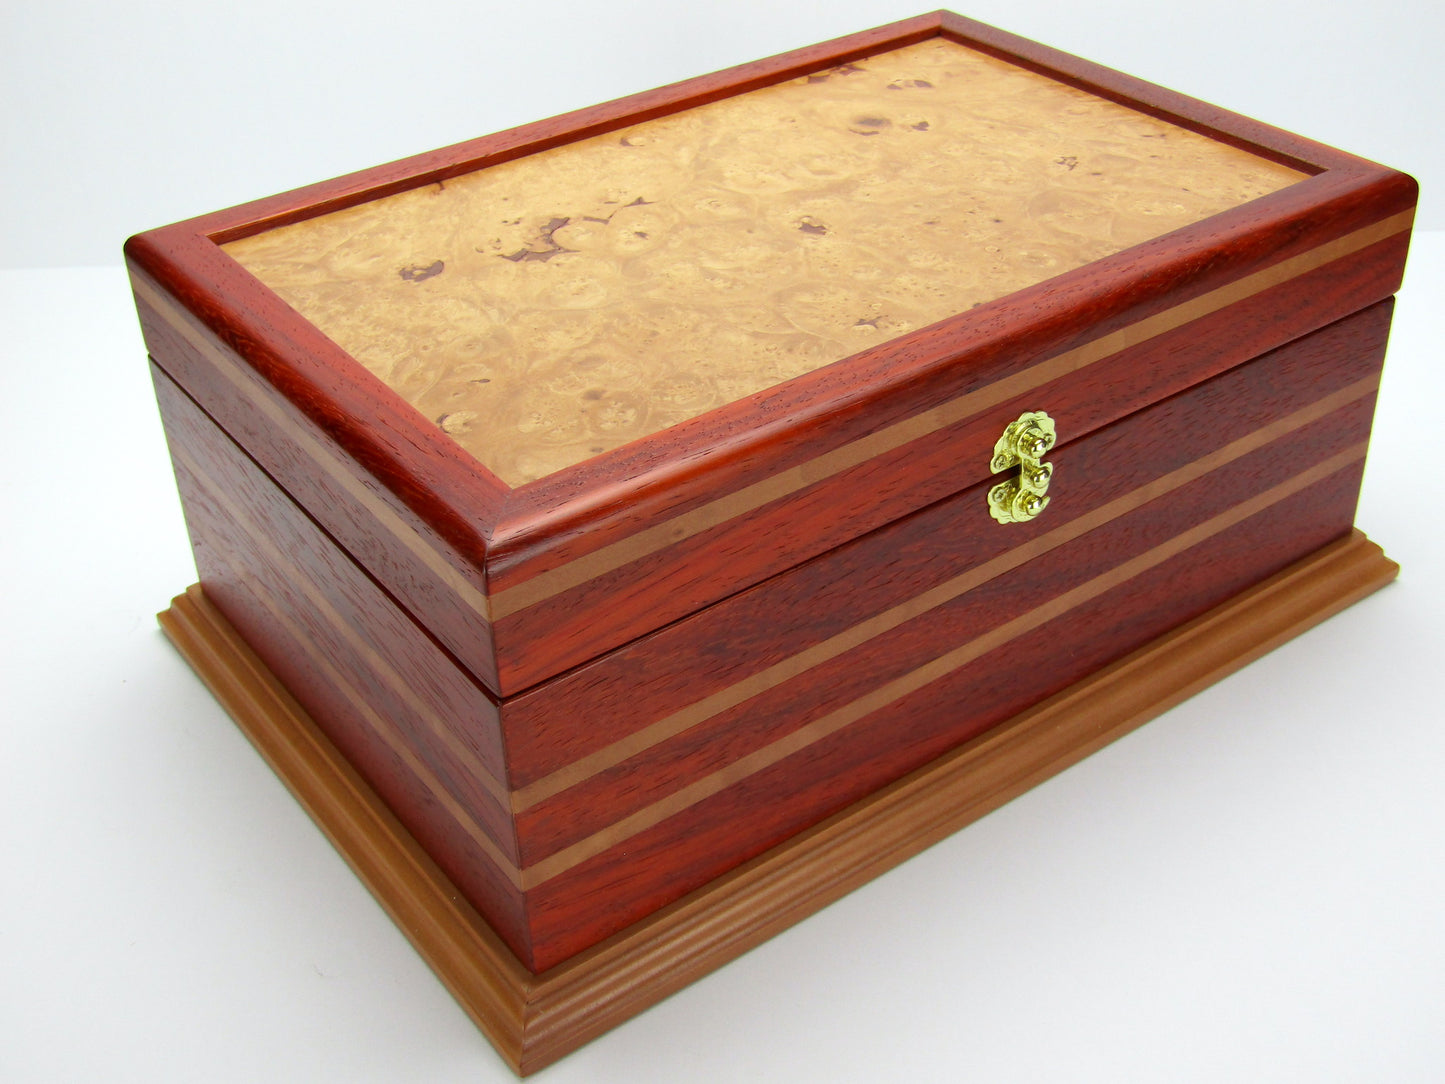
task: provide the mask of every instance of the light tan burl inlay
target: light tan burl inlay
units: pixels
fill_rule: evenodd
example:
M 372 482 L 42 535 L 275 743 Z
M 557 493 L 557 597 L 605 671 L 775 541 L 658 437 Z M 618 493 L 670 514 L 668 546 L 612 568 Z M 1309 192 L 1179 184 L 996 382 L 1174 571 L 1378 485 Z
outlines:
M 932 40 L 229 243 L 227 252 L 513 487 L 942 319 L 1286 186 L 1305 175 L 945 40 Z

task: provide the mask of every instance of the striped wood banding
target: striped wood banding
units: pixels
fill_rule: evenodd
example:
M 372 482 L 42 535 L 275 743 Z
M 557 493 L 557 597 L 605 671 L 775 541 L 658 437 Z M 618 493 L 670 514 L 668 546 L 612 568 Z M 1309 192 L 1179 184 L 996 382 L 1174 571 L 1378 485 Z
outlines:
M 937 659 L 704 776 L 575 843 L 523 866 L 497 845 L 496 832 L 480 826 L 468 801 L 443 782 L 412 749 L 407 736 L 375 711 L 353 679 L 336 668 L 294 622 L 286 627 L 287 637 L 342 694 L 350 705 L 515 888 L 528 891 L 882 708 L 1308 486 L 1363 459 L 1365 447 L 1360 443 L 1310 466 L 1204 523 L 975 639 L 956 645 Z M 1378 377 L 1357 381 L 1195 461 L 1118 498 L 936 588 L 624 739 L 509 796 L 492 773 L 460 745 L 427 705 L 417 703 L 407 679 L 363 639 L 363 632 L 340 616 L 304 574 L 294 572 L 286 578 L 314 619 L 352 645 L 366 672 L 406 700 L 473 775 L 515 814 L 604 771 L 610 766 L 866 642 L 1064 544 L 1373 394 Z M 262 527 L 177 440 L 172 440 L 177 464 L 246 536 L 235 552 L 260 553 L 276 568 L 286 569 L 289 563 Z M 209 551 L 252 590 L 275 619 L 287 625 L 286 607 L 219 545 Z
M 1103 521 L 1186 483 L 1193 473 L 1245 454 L 1297 424 L 1311 427 L 1308 439 L 1293 436 L 1270 472 L 1280 477 L 1344 446 L 1314 428 L 1336 428 L 1345 442 L 1364 440 L 1368 430 L 1368 380 L 1377 376 L 1390 314 L 1387 302 L 1169 399 L 1162 410 L 1141 413 L 1060 450 L 1054 504 L 1037 523 L 1002 529 L 984 513 L 983 491 L 968 490 L 750 589 L 506 702 L 502 721 L 522 832 L 534 806 L 686 730 L 694 747 L 704 732 L 723 740 L 731 727 L 749 728 L 738 706 L 745 700 L 774 714 L 786 712 L 777 696 L 755 699 L 800 674 L 820 689 L 837 681 L 840 671 L 829 662 L 870 642 L 890 651 L 878 635 L 948 604 L 949 598 L 1094 527 Z M 642 786 L 641 763 L 634 760 L 618 778 L 616 796 L 592 787 L 572 798 L 578 820 L 588 820 L 598 802 L 605 808 Z M 1314 422 L 1347 401 L 1355 405 L 1332 421 Z M 1195 518 L 1189 504 L 1176 504 L 1181 524 Z M 866 651 L 852 656 L 866 666 Z M 959 631 L 939 632 L 956 641 Z
M 732 762 L 582 840 L 529 865 L 521 872 L 525 889 L 535 887 L 653 827 L 884 708 L 1054 620 L 1066 617 L 1071 611 L 1273 505 L 1349 467 L 1363 464 L 1367 448 L 1363 442 L 1315 465 L 1223 513 L 1043 604 L 1022 614 L 989 633 L 952 648 L 928 664 L 806 724 L 749 755 Z
M 1087 514 L 1065 522 L 994 559 L 882 613 L 636 731 L 513 792 L 512 808 L 519 813 L 685 730 L 863 644 L 999 576 L 1004 575 L 1078 537 L 1223 466 L 1377 391 L 1378 376 L 1360 380 L 1204 457 L 1117 498 Z
M 1069 610 L 1062 620 L 1010 641 L 672 816 L 528 891 L 529 967 L 552 967 L 671 901 L 870 794 L 1184 622 L 1347 533 L 1364 464 L 1357 462 Z M 1060 570 L 1082 564 L 1082 575 L 1069 577 L 1065 591 L 1096 577 L 1123 558 L 1115 553 L 1134 528 L 1122 522 L 1041 560 L 1046 580 L 1029 577 L 1016 589 L 1000 580 L 966 597 L 965 616 L 985 618 L 1014 595 L 1022 596 L 1006 617 L 1043 604 L 1058 590 L 1048 584 Z M 735 725 L 694 747 L 701 756 L 737 757 L 753 718 L 739 711 Z M 1129 517 L 1140 521 L 1149 549 L 1174 533 L 1174 509 L 1160 516 L 1149 507 Z M 854 700 L 872 683 L 833 667 Z M 914 669 L 938 653 L 933 644 L 915 642 Z M 821 713 L 815 710 L 789 724 L 805 725 Z

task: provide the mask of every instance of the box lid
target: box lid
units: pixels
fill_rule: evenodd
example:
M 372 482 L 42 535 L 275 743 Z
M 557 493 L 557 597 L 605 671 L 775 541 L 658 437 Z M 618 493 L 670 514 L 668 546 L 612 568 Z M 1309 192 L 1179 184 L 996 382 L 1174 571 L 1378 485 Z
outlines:
M 156 359 L 495 692 L 515 692 L 988 476 L 993 441 L 1022 410 L 1050 410 L 1064 442 L 1394 292 L 1415 196 L 1407 177 L 942 13 L 883 28 L 142 235 L 127 248 Z M 253 409 L 223 402 L 237 390 Z

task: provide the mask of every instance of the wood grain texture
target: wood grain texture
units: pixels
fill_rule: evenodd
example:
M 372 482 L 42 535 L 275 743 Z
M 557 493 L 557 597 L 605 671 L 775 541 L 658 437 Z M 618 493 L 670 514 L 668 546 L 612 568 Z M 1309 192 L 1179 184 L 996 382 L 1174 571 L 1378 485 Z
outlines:
M 923 479 L 903 465 L 923 457 L 972 463 L 952 426 L 874 464 L 842 470 L 770 498 L 744 528 L 615 565 L 598 589 L 628 600 L 581 624 L 556 621 L 591 601 L 587 585 L 541 594 L 552 608 L 529 623 L 527 605 L 493 625 L 490 598 L 529 598 L 529 584 L 623 540 L 673 529 L 678 517 L 790 473 L 807 480 L 821 458 L 1026 368 L 1117 333 L 1167 311 L 1388 220 L 1399 224 L 1392 234 L 1308 274 L 1322 301 L 1295 307 L 1276 294 L 1278 325 L 1261 320 L 1253 350 L 1268 349 L 1394 292 L 1416 193 L 1410 178 L 950 16 L 936 14 L 427 155 L 141 236 L 127 246 L 155 358 L 285 486 L 336 535 L 495 692 L 514 692 L 835 545 L 844 537 L 775 530 L 777 523 L 831 520 L 854 536 L 977 480 L 936 472 Z M 858 354 L 511 491 L 222 252 L 219 243 L 678 111 L 939 35 L 974 44 L 1080 87 L 1315 175 L 1296 185 Z M 1235 347 L 1227 314 L 1215 325 L 1196 319 L 1189 333 L 1225 354 Z M 351 485 L 306 461 L 318 445 L 350 474 Z M 238 385 L 213 371 L 228 362 L 240 367 L 245 404 L 229 403 Z M 1103 372 L 1077 377 L 1087 387 Z
M 1267 651 L 1387 583 L 1399 570 L 1357 531 L 903 778 L 540 977 L 529 975 L 345 761 L 197 588 L 179 598 L 160 619 L 169 636 L 509 1063 L 520 1073 L 535 1071 L 1028 789 Z

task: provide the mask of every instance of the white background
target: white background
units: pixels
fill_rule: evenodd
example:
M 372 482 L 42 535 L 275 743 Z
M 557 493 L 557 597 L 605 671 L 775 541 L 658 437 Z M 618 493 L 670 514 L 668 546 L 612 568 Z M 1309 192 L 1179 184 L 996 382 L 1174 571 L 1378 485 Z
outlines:
M 327 176 L 917 13 L 900 3 L 723 4 L 164 3 L 8 5 L 0 19 L 1 184 L 0 334 L 3 637 L 0 659 L 0 1081 L 503 1081 L 509 1072 L 156 631 L 152 615 L 194 577 L 118 254 L 126 234 Z M 546 1071 L 543 1081 L 1439 1081 L 1445 1061 L 1445 720 L 1435 694 L 1445 651 L 1439 471 L 1445 234 L 1419 234 L 1399 310 L 1358 522 L 1406 568 L 1400 582 Z M 1441 19 L 1430 2 L 991 2 L 965 13 L 1416 173 L 1425 188 L 1420 225 L 1443 229 Z
M 5 103 L 0 180 L 0 267 L 114 264 L 128 234 L 393 159 L 920 13 L 911 0 L 667 2 L 626 0 L 597 3 L 364 0 L 247 0 L 237 3 L 11 1 L 0 21 L 0 102 Z M 1416 174 L 1430 194 L 1444 177 L 1445 15 L 1436 0 L 1222 0 L 1204 4 L 1146 0 L 982 0 L 961 13 Z M 1445 200 L 1422 202 L 1422 228 L 1445 229 Z

